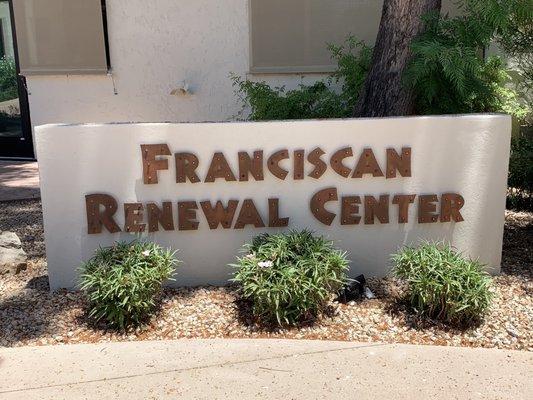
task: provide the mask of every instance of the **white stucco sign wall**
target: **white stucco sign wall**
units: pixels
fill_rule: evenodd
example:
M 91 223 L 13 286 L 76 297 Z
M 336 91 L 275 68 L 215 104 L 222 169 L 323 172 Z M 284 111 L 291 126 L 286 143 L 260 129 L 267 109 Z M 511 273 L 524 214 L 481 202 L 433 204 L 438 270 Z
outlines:
M 351 274 L 384 275 L 390 268 L 390 255 L 403 245 L 417 244 L 422 239 L 447 241 L 469 256 L 480 259 L 493 272 L 498 272 L 501 256 L 511 118 L 501 115 L 458 116 L 253 123 L 120 124 L 49 125 L 36 128 L 37 155 L 39 159 L 48 267 L 52 289 L 75 286 L 79 264 L 88 259 L 99 246 L 111 245 L 115 241 L 144 237 L 178 250 L 178 258 L 184 261 L 178 272 L 176 285 L 218 284 L 226 282 L 232 272 L 227 263 L 233 262 L 242 244 L 261 232 L 308 228 L 333 240 L 337 246 L 347 251 L 351 261 Z

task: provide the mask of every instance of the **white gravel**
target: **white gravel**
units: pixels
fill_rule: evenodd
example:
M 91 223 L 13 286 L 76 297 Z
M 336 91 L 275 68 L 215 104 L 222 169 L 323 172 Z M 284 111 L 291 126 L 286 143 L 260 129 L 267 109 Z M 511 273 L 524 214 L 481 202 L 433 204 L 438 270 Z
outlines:
M 429 321 L 419 320 L 395 302 L 400 287 L 391 279 L 369 279 L 369 286 L 378 298 L 343 304 L 331 302 L 329 314 L 312 324 L 297 328 L 272 330 L 261 328 L 254 324 L 247 306 L 239 302 L 234 289 L 230 287 L 204 287 L 165 290 L 159 310 L 146 327 L 127 333 L 116 333 L 90 324 L 85 317 L 83 300 L 80 293 L 63 291 L 49 293 L 42 235 L 42 222 L 39 201 L 0 203 L 0 230 L 13 230 L 20 236 L 25 250 L 31 255 L 28 270 L 17 276 L 0 276 L 0 346 L 13 346 L 136 340 L 151 340 L 184 338 L 247 337 L 259 338 L 264 337 L 345 340 L 363 342 L 387 342 L 482 347 L 492 347 L 533 351 L 533 331 L 530 326 L 533 319 L 533 213 L 521 213 L 507 212 L 502 274 L 494 279 L 496 298 L 492 309 L 481 325 L 466 331 L 455 330 Z

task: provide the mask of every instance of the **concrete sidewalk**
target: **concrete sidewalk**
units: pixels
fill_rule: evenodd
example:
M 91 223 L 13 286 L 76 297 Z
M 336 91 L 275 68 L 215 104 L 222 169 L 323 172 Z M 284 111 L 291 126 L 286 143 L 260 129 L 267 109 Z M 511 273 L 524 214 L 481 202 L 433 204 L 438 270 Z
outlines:
M 15 161 L 0 161 L 0 201 L 18 200 L 25 199 L 32 199 L 40 197 L 39 182 L 39 174 L 37 162 Z
M 361 344 L 344 342 L 273 340 L 181 340 L 177 341 L 111 343 L 99 344 L 16 348 L 0 350 L 0 399 L 183 399 L 373 399 L 533 399 L 533 354 L 525 352 L 460 348 L 401 345 Z

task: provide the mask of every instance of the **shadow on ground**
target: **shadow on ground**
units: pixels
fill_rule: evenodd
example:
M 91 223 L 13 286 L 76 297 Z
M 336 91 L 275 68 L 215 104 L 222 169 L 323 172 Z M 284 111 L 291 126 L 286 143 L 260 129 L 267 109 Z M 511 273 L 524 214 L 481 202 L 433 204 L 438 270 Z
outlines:
M 520 276 L 533 280 L 533 220 L 530 213 L 508 212 L 504 233 L 503 246 L 502 266 L 501 273 L 508 275 Z
M 287 329 L 294 330 L 298 330 L 304 328 L 311 328 L 318 323 L 320 318 L 333 318 L 335 315 L 335 308 L 331 305 L 326 306 L 320 317 L 318 317 L 311 315 L 304 316 L 297 324 L 289 325 L 283 324 L 281 327 L 276 321 L 254 316 L 252 308 L 252 302 L 245 299 L 237 299 L 235 303 L 237 310 L 237 317 L 239 322 L 243 325 L 257 332 L 262 332 L 266 334 L 273 334 Z
M 399 297 L 395 298 L 387 299 L 385 309 L 388 314 L 392 315 L 401 320 L 404 325 L 411 329 L 423 331 L 421 330 L 433 329 L 448 333 L 452 335 L 458 335 L 471 330 L 474 330 L 482 325 L 483 320 L 479 320 L 473 321 L 468 324 L 460 325 L 453 325 L 446 323 L 424 316 L 417 314 L 410 305 L 408 299 Z
M 49 292 L 50 288 L 49 282 L 48 275 L 44 275 L 42 276 L 34 277 L 29 280 L 26 285 L 26 289 L 29 289 L 38 291 Z
M 41 205 L 40 200 L 24 200 L 22 201 L 14 201 L 0 202 L 0 231 L 11 231 L 16 233 L 22 242 L 22 247 L 28 255 L 29 259 L 36 261 L 45 257 L 43 222 Z
M 77 293 L 69 293 L 62 291 L 50 293 L 47 288 L 48 280 L 45 275 L 28 281 L 27 287 L 32 287 L 0 300 L 0 307 L 0 346 L 11 346 L 23 343 L 27 340 L 35 339 L 44 336 L 54 336 L 65 329 L 59 329 L 58 325 L 62 319 L 57 317 L 61 314 L 72 312 L 78 313 L 82 305 L 81 296 Z
M 0 162 L 0 201 L 18 200 L 25 199 L 34 199 L 40 197 L 38 168 L 36 162 L 1 161 Z

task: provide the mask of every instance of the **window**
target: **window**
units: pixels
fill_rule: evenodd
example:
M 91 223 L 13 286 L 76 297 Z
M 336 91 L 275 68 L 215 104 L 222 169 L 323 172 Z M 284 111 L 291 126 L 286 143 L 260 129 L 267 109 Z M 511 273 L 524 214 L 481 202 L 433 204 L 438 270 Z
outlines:
M 335 68 L 327 48 L 328 43 L 341 44 L 350 33 L 370 45 L 374 43 L 380 23 L 383 1 L 377 0 L 250 0 L 251 38 L 251 72 L 260 73 L 284 73 L 329 72 Z M 455 0 L 443 0 L 443 12 L 450 11 L 450 4 Z
M 105 73 L 109 70 L 103 4 L 103 0 L 13 0 L 15 21 L 21 74 L 25 75 L 38 74 L 80 74 Z

